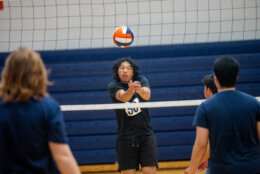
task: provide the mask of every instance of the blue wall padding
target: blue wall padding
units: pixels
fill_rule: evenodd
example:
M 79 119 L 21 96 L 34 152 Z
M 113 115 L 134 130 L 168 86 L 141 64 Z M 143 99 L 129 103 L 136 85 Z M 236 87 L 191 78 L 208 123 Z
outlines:
M 173 146 L 164 146 L 158 147 L 158 160 L 161 161 L 169 161 L 170 158 L 172 161 L 176 161 L 181 160 L 190 159 L 191 154 L 192 150 L 192 145 L 189 145 L 185 144 L 187 145 Z
M 114 60 L 121 57 L 126 56 L 130 56 L 137 59 L 155 58 L 174 57 L 204 56 L 216 55 L 231 54 L 257 53 L 259 52 L 260 44 L 260 40 L 253 40 L 249 41 L 243 41 L 221 42 L 211 43 L 189 44 L 170 45 L 158 46 L 149 46 L 129 47 L 125 49 L 115 48 L 91 49 L 66 50 L 62 51 L 40 51 L 41 55 L 46 63 L 50 64 L 53 63 L 66 63 L 90 61 L 107 60 Z M 0 66 L 3 62 L 3 59 L 9 54 L 7 53 L 0 53 Z
M 68 122 L 66 126 L 67 126 L 67 131 L 69 136 L 72 135 L 90 135 L 94 134 L 95 135 L 112 134 L 116 133 L 116 127 L 115 120 L 94 120 L 92 121 L 84 121 Z
M 174 56 L 170 57 L 163 57 L 159 59 L 144 59 L 136 58 L 137 61 L 141 68 L 141 72 L 157 72 L 177 70 L 188 70 L 205 69 L 211 70 L 212 64 L 216 57 L 217 58 L 219 54 L 214 55 L 202 56 L 178 57 Z M 76 77 L 92 75 L 106 75 L 104 74 L 111 75 L 111 65 L 114 60 L 103 61 L 103 59 L 95 59 L 95 57 L 92 59 L 87 61 L 77 62 L 72 58 L 70 63 L 63 62 L 63 57 L 62 59 L 63 54 L 66 54 L 66 51 L 56 51 L 60 53 L 59 58 L 60 62 L 55 62 L 55 64 L 46 64 L 46 68 L 51 70 L 51 76 L 56 78 L 61 77 L 72 77 L 76 76 Z M 236 58 L 242 65 L 246 67 L 246 66 L 250 65 L 250 67 L 255 66 L 255 67 L 259 66 L 258 56 L 260 52 L 256 53 L 233 54 Z M 7 55 L 8 54 L 0 53 L 0 69 Z M 185 66 L 183 66 L 183 61 L 185 61 Z
M 83 150 L 100 149 L 115 148 L 115 144 L 116 137 L 113 135 L 93 135 L 89 136 L 71 136 L 69 140 L 69 144 L 74 147 L 74 150 Z M 180 145 L 189 144 L 193 144 L 194 140 L 195 131 L 191 130 L 193 131 L 187 131 L 177 132 L 173 131 L 161 132 L 156 132 L 157 143 L 159 146 Z
M 100 164 L 111 163 L 115 163 L 117 160 L 115 148 L 106 148 L 106 149 L 88 150 L 83 150 L 77 151 L 79 150 L 73 150 L 73 153 L 79 165 L 92 164 Z
M 115 120 L 110 119 L 112 120 L 100 120 L 80 121 L 71 121 L 67 123 L 67 132 L 69 136 L 90 135 L 99 135 L 112 134 L 116 133 L 117 129 L 117 127 L 115 124 Z M 191 123 L 193 119 L 193 115 L 189 116 L 173 117 L 166 116 L 168 117 L 157 117 L 152 119 L 151 124 L 153 128 L 154 131 L 171 131 L 188 130 L 192 129 Z
M 150 84 L 151 88 L 165 87 L 170 86 L 176 86 L 197 85 L 201 85 L 201 80 L 205 74 L 211 73 L 211 70 L 189 71 L 180 72 L 171 72 L 149 73 L 145 73 L 145 76 L 150 80 Z M 96 90 L 106 90 L 106 84 L 112 80 L 111 76 L 105 75 L 107 76 L 76 77 L 58 78 L 54 80 L 53 86 L 49 86 L 49 91 L 53 93 L 56 92 L 71 92 L 71 91 L 75 92 L 79 91 Z M 243 68 L 240 72 L 239 82 L 243 82 L 247 81 L 248 82 L 253 81 L 258 78 L 260 80 L 260 68 Z
M 149 81 L 152 93 L 150 101 L 161 101 L 203 99 L 203 86 L 201 80 L 206 74 L 212 73 L 212 66 L 215 59 L 220 55 L 225 54 L 234 56 L 241 63 L 241 68 L 238 81 L 237 88 L 254 96 L 260 96 L 260 40 L 254 40 L 250 41 L 225 42 L 213 43 L 191 44 L 142 47 L 130 47 L 125 49 L 115 48 L 50 51 L 41 51 L 40 53 L 47 67 L 51 72 L 49 79 L 54 84 L 48 87 L 48 91 L 63 105 L 84 104 L 102 104 L 111 103 L 110 97 L 106 88 L 108 83 L 113 80 L 111 72 L 111 68 L 114 61 L 118 58 L 126 56 L 130 56 L 136 60 L 140 67 L 141 74 L 147 77 Z M 115 163 L 117 159 L 115 147 L 117 124 L 114 110 L 70 111 L 64 112 L 64 116 L 66 123 L 66 128 L 69 138 L 69 143 L 74 154 L 79 164 L 94 164 Z M 150 108 L 149 111 L 151 119 L 151 124 L 157 138 L 158 146 L 158 155 L 159 161 L 189 160 L 195 136 L 195 129 L 192 125 L 192 123 L 197 106 L 191 106 L 189 107 Z M 5 59 L 8 53 L 0 53 L 0 71 L 2 71 Z
M 82 164 L 86 164 L 86 157 L 88 160 L 88 164 L 112 163 L 110 162 L 113 161 L 113 163 L 117 162 L 116 152 L 113 147 L 108 149 L 90 150 L 83 150 L 78 151 L 76 150 L 72 152 L 75 156 L 79 164 L 84 165 Z M 192 145 L 180 145 L 176 146 L 159 146 L 158 149 L 158 160 L 161 161 L 167 161 L 170 159 L 174 161 L 179 160 L 187 159 L 190 158 L 191 151 L 192 149 Z
M 190 86 L 186 85 L 188 86 L 174 87 L 152 88 L 152 92 L 151 101 L 178 100 L 200 99 L 203 98 L 203 87 L 202 85 Z M 53 92 L 53 96 L 59 100 L 61 104 L 67 105 L 72 104 L 102 104 L 111 102 L 109 95 L 107 91 L 76 91 L 78 92 L 54 93 Z M 237 87 L 240 90 L 248 92 L 249 94 L 257 96 L 260 95 L 260 86 L 259 81 L 258 83 L 254 83 L 238 84 Z

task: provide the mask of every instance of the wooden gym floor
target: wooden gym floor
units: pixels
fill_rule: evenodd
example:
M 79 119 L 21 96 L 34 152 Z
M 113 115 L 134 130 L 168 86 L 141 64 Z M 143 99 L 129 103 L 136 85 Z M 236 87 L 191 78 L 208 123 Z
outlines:
M 189 161 L 174 161 L 172 162 L 159 162 L 158 165 L 157 174 L 184 174 L 184 170 L 186 169 L 189 164 Z M 92 165 L 80 166 L 80 169 L 83 174 L 121 174 L 116 170 L 118 169 L 118 165 L 116 164 L 106 164 L 102 165 Z M 199 171 L 195 173 L 197 174 L 205 174 L 206 170 L 202 171 Z M 137 173 L 135 174 L 142 174 L 141 171 L 137 171 Z
M 186 169 L 158 169 L 156 174 L 184 174 L 184 170 Z M 121 174 L 118 172 L 92 172 L 90 173 L 82 173 L 85 174 Z M 196 174 L 205 174 L 206 171 L 204 171 L 198 172 L 200 171 L 196 172 Z M 136 174 L 142 174 L 139 170 Z

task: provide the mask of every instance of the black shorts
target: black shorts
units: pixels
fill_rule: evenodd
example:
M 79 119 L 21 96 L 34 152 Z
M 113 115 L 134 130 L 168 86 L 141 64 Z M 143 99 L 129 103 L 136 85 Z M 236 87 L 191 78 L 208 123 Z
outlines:
M 154 166 L 158 167 L 157 152 L 157 144 L 155 136 L 153 134 L 151 135 L 143 136 L 128 138 L 124 138 L 117 139 L 116 147 L 118 159 L 119 167 L 119 171 L 131 169 L 135 169 L 137 170 L 139 169 L 139 165 L 140 163 L 142 167 Z

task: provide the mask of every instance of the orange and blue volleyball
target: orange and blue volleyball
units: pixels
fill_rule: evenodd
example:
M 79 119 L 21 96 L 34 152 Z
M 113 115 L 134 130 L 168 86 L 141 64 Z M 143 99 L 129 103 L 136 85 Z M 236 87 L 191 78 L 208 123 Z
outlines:
M 119 27 L 114 31 L 113 40 L 116 45 L 120 47 L 127 47 L 132 44 L 132 43 L 134 39 L 134 35 L 132 30 L 127 26 L 121 26 Z

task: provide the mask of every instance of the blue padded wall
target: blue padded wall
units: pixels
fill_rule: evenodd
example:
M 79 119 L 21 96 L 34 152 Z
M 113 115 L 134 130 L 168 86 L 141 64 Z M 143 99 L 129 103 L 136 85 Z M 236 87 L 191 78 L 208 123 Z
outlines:
M 260 96 L 260 40 L 254 40 L 254 41 L 228 42 L 197 44 L 173 45 L 145 47 L 132 47 L 124 49 L 116 48 L 81 50 L 57 51 L 48 51 L 40 52 L 42 56 L 47 68 L 51 70 L 50 81 L 54 82 L 53 86 L 48 87 L 49 92 L 63 105 L 70 104 L 96 104 L 111 103 L 106 87 L 108 83 L 112 80 L 111 67 L 114 61 L 118 58 L 125 56 L 130 56 L 136 60 L 140 67 L 141 74 L 147 77 L 150 83 L 152 94 L 151 101 L 203 99 L 203 87 L 201 83 L 202 76 L 212 72 L 212 65 L 214 61 L 219 55 L 228 54 L 233 56 L 241 63 L 241 69 L 237 88 L 254 96 Z M 64 116 L 70 145 L 79 164 L 94 164 L 115 163 L 117 160 L 115 148 L 116 134 L 117 128 L 114 111 L 112 110 L 103 110 L 99 111 L 74 111 L 64 112 Z M 160 161 L 189 160 L 195 135 L 195 130 L 191 125 L 196 110 L 196 106 L 190 107 L 153 108 L 149 110 L 151 118 L 151 123 L 156 135 L 158 143 L 158 156 Z M 0 70 L 2 69 L 6 55 L 9 53 L 0 53 Z

